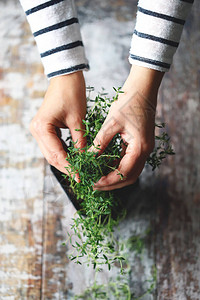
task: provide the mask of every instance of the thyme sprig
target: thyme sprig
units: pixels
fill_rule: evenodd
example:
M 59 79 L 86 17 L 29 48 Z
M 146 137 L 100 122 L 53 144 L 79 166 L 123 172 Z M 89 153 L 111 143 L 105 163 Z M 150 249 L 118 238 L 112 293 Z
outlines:
M 80 205 L 81 209 L 77 211 L 75 215 L 72 219 L 71 229 L 72 233 L 68 233 L 68 238 L 66 242 L 70 242 L 74 250 L 70 253 L 69 258 L 78 264 L 86 263 L 91 264 L 97 271 L 101 270 L 102 265 L 107 265 L 109 271 L 113 265 L 117 263 L 120 267 L 120 273 L 124 275 L 124 266 L 127 265 L 127 258 L 121 250 L 126 246 L 121 244 L 119 240 L 115 235 L 114 229 L 121 219 L 125 218 L 125 210 L 121 208 L 120 201 L 113 192 L 103 191 L 98 191 L 93 189 L 94 183 L 98 181 L 103 175 L 107 175 L 112 170 L 117 169 L 116 161 L 120 159 L 122 150 L 121 146 L 123 142 L 119 134 L 115 135 L 103 153 L 98 156 L 96 151 L 92 152 L 88 151 L 91 146 L 96 135 L 102 126 L 108 113 L 110 107 L 113 101 L 117 101 L 119 94 L 123 93 L 120 88 L 115 89 L 116 95 L 110 99 L 104 91 L 96 96 L 93 100 L 90 95 L 93 88 L 88 88 L 89 94 L 88 98 L 89 104 L 86 117 L 83 123 L 85 126 L 84 135 L 87 139 L 87 146 L 81 151 L 74 146 L 71 136 L 67 139 L 68 147 L 68 153 L 67 160 L 70 165 L 67 169 L 71 175 L 69 179 L 71 187 Z M 168 155 L 173 155 L 174 152 L 170 143 L 170 139 L 168 135 L 165 131 L 165 123 L 154 124 L 162 130 L 161 135 L 155 137 L 155 148 L 147 160 L 147 164 L 151 166 L 153 171 L 160 166 L 163 159 Z M 91 289 L 86 291 L 86 294 L 90 292 L 101 295 L 101 299 L 108 299 L 103 297 L 102 286 L 95 284 Z M 131 242 L 142 250 L 143 244 L 144 243 L 137 238 Z M 118 286 L 129 296 L 130 292 L 127 284 Z M 77 183 L 75 179 L 76 172 L 80 176 L 81 182 Z M 116 289 L 111 283 L 108 289 Z M 152 282 L 150 290 L 155 286 Z M 123 175 L 119 173 L 120 178 L 123 179 Z M 126 299 L 133 299 L 128 296 Z M 95 150 L 99 150 L 97 146 Z
M 82 150 L 75 148 L 70 135 L 68 139 L 68 155 L 67 160 L 71 166 L 67 168 L 72 175 L 78 172 L 81 179 L 81 183 L 77 183 L 74 179 L 75 175 L 69 177 L 71 187 L 77 198 L 80 204 L 81 208 L 73 219 L 73 223 L 71 227 L 73 234 L 69 234 L 69 239 L 75 251 L 70 255 L 70 259 L 81 265 L 82 257 L 86 258 L 87 263 L 92 263 L 94 267 L 104 264 L 108 264 L 108 270 L 116 260 L 120 262 L 122 272 L 123 266 L 122 261 L 125 259 L 120 254 L 118 250 L 120 248 L 114 234 L 114 228 L 118 223 L 121 218 L 125 216 L 125 211 L 122 209 L 120 214 L 118 209 L 120 202 L 116 197 L 113 192 L 105 192 L 93 190 L 94 183 L 98 181 L 103 175 L 107 175 L 112 170 L 118 169 L 114 162 L 120 158 L 122 149 L 121 146 L 123 142 L 119 134 L 115 135 L 105 150 L 104 153 L 98 156 L 95 152 L 88 151 L 91 146 L 96 135 L 100 129 L 107 115 L 112 102 L 117 100 L 119 94 L 123 92 L 119 88 L 115 90 L 116 94 L 111 100 L 105 92 L 97 95 L 94 100 L 90 99 L 90 106 L 87 113 L 86 118 L 83 122 L 85 126 L 84 135 L 87 139 L 87 146 Z M 160 165 L 162 160 L 168 155 L 174 154 L 172 147 L 169 142 L 169 137 L 166 132 L 162 132 L 161 136 L 156 136 L 156 141 L 160 141 L 146 162 L 151 165 L 153 170 Z M 163 122 L 160 126 L 156 124 L 157 127 L 164 128 L 165 124 Z M 119 176 L 123 179 L 123 175 L 119 172 Z M 74 241 L 72 237 L 76 237 Z

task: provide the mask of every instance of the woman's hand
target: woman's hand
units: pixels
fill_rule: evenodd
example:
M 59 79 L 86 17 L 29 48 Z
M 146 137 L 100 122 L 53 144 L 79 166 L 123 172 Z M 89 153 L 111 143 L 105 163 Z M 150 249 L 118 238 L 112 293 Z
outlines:
M 69 128 L 74 142 L 76 142 L 75 147 L 82 148 L 86 146 L 86 139 L 83 137 L 84 131 L 74 131 L 78 128 L 83 128 L 82 119 L 85 119 L 86 110 L 86 106 L 85 83 L 82 71 L 74 73 L 53 78 L 51 80 L 43 102 L 37 114 L 32 121 L 30 125 L 30 131 L 37 141 L 42 152 L 48 162 L 62 172 L 66 174 L 68 173 L 65 168 L 69 165 L 66 160 L 67 154 L 65 150 L 64 151 L 65 146 L 60 136 L 60 132 L 59 128 Z M 79 181 L 78 174 L 76 174 L 76 180 Z
M 102 153 L 109 143 L 115 134 L 120 133 L 121 136 L 125 144 L 123 147 L 123 156 L 119 164 L 118 169 L 101 178 L 94 186 L 94 189 L 103 191 L 104 190 L 111 190 L 123 187 L 130 184 L 134 183 L 137 179 L 141 172 L 149 155 L 152 151 L 154 147 L 155 111 L 156 111 L 157 97 L 158 90 L 164 73 L 142 67 L 132 66 L 130 73 L 123 87 L 122 88 L 123 94 L 119 94 L 119 98 L 112 105 L 108 115 L 101 129 L 94 140 L 94 145 L 100 148 L 99 153 Z M 120 179 L 119 173 L 123 174 L 123 180 Z

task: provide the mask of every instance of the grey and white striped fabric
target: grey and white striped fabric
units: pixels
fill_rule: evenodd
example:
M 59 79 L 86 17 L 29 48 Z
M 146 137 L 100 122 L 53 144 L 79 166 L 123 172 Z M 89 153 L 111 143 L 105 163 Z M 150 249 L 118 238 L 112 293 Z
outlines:
M 185 21 L 194 0 L 139 0 L 138 5 L 138 9 L 135 29 L 133 35 L 131 45 L 129 60 L 130 63 L 158 70 L 163 72 L 168 71 L 172 62 L 173 56 L 178 46 Z
M 75 5 L 73 0 L 20 0 L 20 1 L 25 12 L 38 47 L 47 77 L 50 78 L 64 74 L 68 74 L 80 70 L 89 70 L 88 60 L 85 55 Z M 139 0 L 136 24 L 132 39 L 129 59 L 130 63 L 158 70 L 163 72 L 168 71 L 172 62 L 173 56 L 178 46 L 185 20 L 194 0 Z
M 64 74 L 68 74 L 80 70 L 88 70 L 89 68 L 88 62 L 86 58 L 81 36 L 75 5 L 73 0 L 52 0 L 48 1 L 44 0 L 20 0 L 21 3 L 25 12 L 38 47 L 47 77 L 50 78 Z

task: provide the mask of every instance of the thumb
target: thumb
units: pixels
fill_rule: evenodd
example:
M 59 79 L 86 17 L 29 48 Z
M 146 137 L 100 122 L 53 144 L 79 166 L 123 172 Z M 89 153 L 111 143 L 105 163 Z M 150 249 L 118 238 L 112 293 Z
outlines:
M 120 127 L 118 121 L 113 117 L 110 118 L 105 120 L 100 130 L 97 134 L 93 142 L 93 146 L 88 150 L 90 151 L 99 152 L 100 155 L 104 150 L 105 150 L 109 143 L 116 134 L 120 131 Z

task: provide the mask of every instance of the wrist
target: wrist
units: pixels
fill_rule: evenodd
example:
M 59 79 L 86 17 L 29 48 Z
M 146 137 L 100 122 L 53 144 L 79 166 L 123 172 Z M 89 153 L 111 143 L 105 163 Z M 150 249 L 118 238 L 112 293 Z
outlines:
M 59 84 L 63 84 L 72 83 L 77 81 L 84 82 L 84 76 L 82 70 L 79 71 L 71 73 L 58 76 L 54 77 L 50 79 L 50 85 Z
M 162 81 L 163 77 L 165 73 L 152 69 L 144 67 L 133 65 L 132 65 L 128 78 L 129 82 L 135 86 L 140 86 L 145 90 L 150 91 L 157 94 L 159 88 Z

